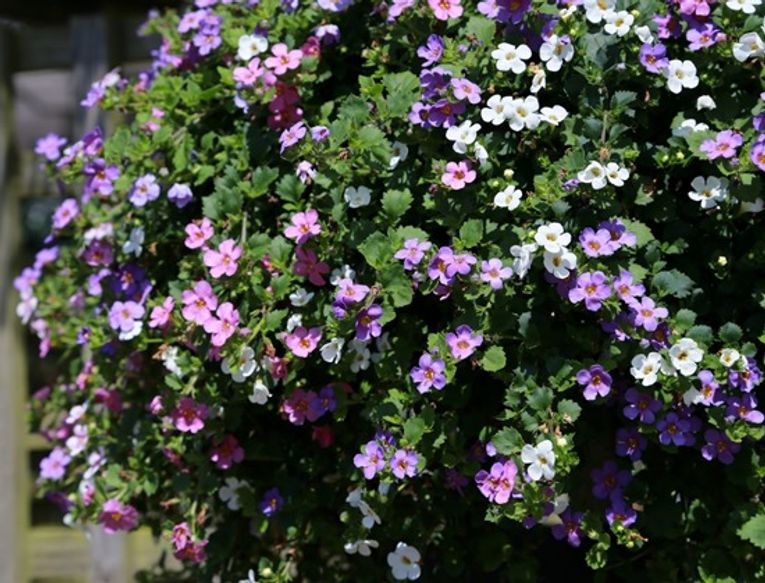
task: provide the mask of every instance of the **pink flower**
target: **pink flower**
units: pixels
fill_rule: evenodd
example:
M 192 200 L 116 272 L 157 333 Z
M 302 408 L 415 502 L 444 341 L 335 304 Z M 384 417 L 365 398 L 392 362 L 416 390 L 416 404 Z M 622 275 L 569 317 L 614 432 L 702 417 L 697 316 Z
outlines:
M 262 68 L 260 59 L 256 57 L 251 60 L 246 67 L 237 67 L 233 73 L 233 79 L 243 86 L 249 87 L 253 86 L 264 73 L 264 69 Z
M 465 185 L 474 181 L 476 177 L 476 172 L 472 170 L 470 164 L 464 160 L 460 162 L 451 162 L 447 163 L 446 170 L 441 179 L 444 185 L 448 186 L 454 190 L 459 190 L 465 187 Z
M 171 417 L 176 428 L 183 433 L 189 432 L 195 434 L 204 428 L 204 420 L 207 416 L 208 412 L 208 408 L 203 404 L 199 404 L 189 397 L 182 397 L 175 408 L 171 413 Z
M 175 525 L 172 531 L 172 542 L 176 549 L 179 550 L 185 547 L 192 539 L 191 532 L 187 523 L 183 522 Z
M 282 75 L 288 71 L 298 68 L 303 54 L 299 49 L 289 50 L 286 44 L 282 43 L 278 43 L 272 47 L 272 53 L 274 56 L 270 57 L 265 60 L 265 66 L 273 70 L 273 73 L 278 76 Z
M 216 317 L 212 317 L 205 322 L 204 327 L 206 332 L 213 335 L 211 341 L 212 345 L 216 347 L 220 347 L 224 345 L 229 338 L 235 333 L 240 320 L 240 316 L 238 312 L 229 301 L 220 305 L 216 312 Z
M 208 240 L 214 235 L 214 230 L 212 224 L 209 219 L 205 217 L 202 219 L 201 223 L 190 223 L 185 227 L 185 231 L 188 235 L 185 241 L 185 246 L 190 249 L 202 248 Z
M 460 0 L 428 0 L 429 5 L 433 11 L 435 17 L 439 20 L 445 21 L 451 18 L 457 18 L 462 15 L 463 9 L 460 5 Z
M 210 454 L 210 458 L 216 465 L 220 469 L 227 470 L 235 463 L 240 463 L 244 458 L 244 450 L 240 447 L 237 439 L 232 435 L 227 435 L 222 442 L 214 446 Z
M 293 267 L 294 273 L 301 276 L 307 276 L 312 284 L 319 286 L 325 285 L 326 281 L 322 275 L 328 274 L 330 270 L 328 264 L 324 262 L 319 262 L 316 253 L 311 250 L 298 247 L 296 250 L 297 261 Z
M 106 501 L 103 506 L 101 514 L 99 515 L 98 522 L 104 526 L 104 530 L 107 534 L 111 534 L 121 531 L 129 531 L 136 527 L 138 522 L 138 514 L 135 508 L 129 505 L 123 504 L 117 499 L 113 498 Z
M 322 331 L 318 328 L 312 328 L 309 330 L 302 326 L 300 326 L 291 333 L 286 335 L 284 341 L 287 346 L 297 357 L 306 358 L 309 354 L 315 350 L 322 336 Z
M 321 231 L 321 227 L 318 223 L 318 212 L 312 209 L 309 209 L 304 212 L 300 212 L 293 215 L 291 219 L 292 225 L 285 229 L 285 236 L 296 241 L 297 244 L 303 244 L 308 241 L 311 237 L 318 235 Z
M 174 299 L 171 297 L 166 297 L 162 305 L 156 306 L 151 310 L 149 327 L 154 328 L 165 328 L 169 323 L 171 315 L 175 305 Z
M 216 309 L 218 305 L 218 300 L 209 283 L 203 280 L 195 283 L 193 289 L 182 291 L 182 301 L 184 305 L 182 312 L 184 319 L 202 326 L 212 317 L 212 311 Z
M 311 391 L 307 392 L 299 388 L 293 391 L 288 398 L 284 400 L 281 406 L 282 413 L 286 414 L 289 421 L 294 425 L 303 425 L 307 417 L 309 417 L 311 412 L 310 404 L 317 396 L 315 392 Z
M 235 274 L 237 270 L 237 261 L 242 253 L 242 249 L 238 247 L 233 239 L 227 239 L 221 243 L 217 251 L 210 249 L 206 250 L 204 256 L 204 262 L 206 266 L 211 268 L 210 272 L 212 277 L 217 279 L 224 275 L 231 276 Z

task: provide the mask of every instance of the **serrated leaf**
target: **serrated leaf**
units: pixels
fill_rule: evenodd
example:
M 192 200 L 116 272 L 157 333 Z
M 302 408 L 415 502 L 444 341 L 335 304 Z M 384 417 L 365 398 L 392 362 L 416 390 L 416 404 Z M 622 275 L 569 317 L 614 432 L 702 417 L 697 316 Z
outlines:
M 569 422 L 572 423 L 576 421 L 580 415 L 582 409 L 580 405 L 574 401 L 567 399 L 565 399 L 560 401 L 557 408 L 559 413 Z
M 404 424 L 404 436 L 410 445 L 416 445 L 422 438 L 426 429 L 426 423 L 422 418 L 414 417 L 407 420 Z
M 297 202 L 302 194 L 305 190 L 305 186 L 294 174 L 287 174 L 282 177 L 277 185 L 276 190 L 279 197 L 284 200 L 290 202 Z
M 525 443 L 520 433 L 515 428 L 504 428 L 498 432 L 492 437 L 491 442 L 500 454 L 506 455 L 510 455 L 519 451 Z
M 668 271 L 662 271 L 655 275 L 652 280 L 653 286 L 669 294 L 681 299 L 689 296 L 691 292 L 694 282 L 688 276 L 677 270 L 673 269 Z
M 482 368 L 488 372 L 495 372 L 503 369 L 506 365 L 506 358 L 504 350 L 498 346 L 492 346 L 485 352 L 481 362 Z
M 409 190 L 388 190 L 383 194 L 382 205 L 383 211 L 389 220 L 394 221 L 402 216 L 409 208 L 413 201 L 413 196 Z
M 740 538 L 749 542 L 758 548 L 765 549 L 765 514 L 760 514 L 751 518 L 746 522 L 742 526 L 737 532 Z
M 462 241 L 466 247 L 472 247 L 480 243 L 483 237 L 483 224 L 481 220 L 476 219 L 472 219 L 465 222 L 460 229 L 459 234 Z
M 264 166 L 259 166 L 254 172 L 251 179 L 251 186 L 248 190 L 248 196 L 252 198 L 258 197 L 266 194 L 270 186 L 278 177 L 279 173 L 277 169 Z
M 723 342 L 731 344 L 739 341 L 743 334 L 741 327 L 734 323 L 728 322 L 719 328 L 719 337 Z
M 392 258 L 394 253 L 389 238 L 384 234 L 378 231 L 372 234 L 359 245 L 359 251 L 371 266 L 379 270 L 386 266 Z
M 686 335 L 699 343 L 708 346 L 712 344 L 714 337 L 713 330 L 709 326 L 703 325 L 696 325 L 689 329 Z

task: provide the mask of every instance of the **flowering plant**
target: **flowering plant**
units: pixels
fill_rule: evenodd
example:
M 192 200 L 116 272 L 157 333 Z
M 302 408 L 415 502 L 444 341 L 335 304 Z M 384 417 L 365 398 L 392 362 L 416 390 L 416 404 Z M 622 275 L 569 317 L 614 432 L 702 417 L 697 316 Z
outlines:
M 98 522 L 110 533 L 146 525 L 169 540 L 183 572 L 151 571 L 143 580 L 381 581 L 393 580 L 545 580 L 559 573 L 588 579 L 587 569 L 611 568 L 615 580 L 742 581 L 765 577 L 758 549 L 765 548 L 764 452 L 758 350 L 765 339 L 765 291 L 761 194 L 765 157 L 763 6 L 759 0 L 598 0 L 543 2 L 535 0 L 253 1 L 198 0 L 188 12 L 153 15 L 145 29 L 163 35 L 152 68 L 131 82 L 115 71 L 94 85 L 82 104 L 126 113 L 126 121 L 108 138 L 96 129 L 71 145 L 51 134 L 37 145 L 64 193 L 45 247 L 17 280 L 20 316 L 40 338 L 40 354 L 60 357 L 62 377 L 34 395 L 31 421 L 54 445 L 40 467 L 39 489 L 60 502 L 72 524 Z

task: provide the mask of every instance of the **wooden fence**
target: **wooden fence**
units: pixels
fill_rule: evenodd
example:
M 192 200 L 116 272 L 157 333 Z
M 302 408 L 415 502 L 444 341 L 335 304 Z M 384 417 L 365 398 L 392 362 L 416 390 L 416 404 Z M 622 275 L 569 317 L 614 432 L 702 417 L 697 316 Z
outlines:
M 93 81 L 118 64 L 127 72 L 144 69 L 150 49 L 157 44 L 155 39 L 139 39 L 134 33 L 145 14 L 128 14 L 118 7 L 132 4 L 125 1 L 96 14 L 74 15 L 57 24 L 30 25 L 0 16 L 0 583 L 72 583 L 76 582 L 127 583 L 137 569 L 150 565 L 160 554 L 160 547 L 146 532 L 109 536 L 96 529 L 85 531 L 64 527 L 34 495 L 31 487 L 37 473 L 37 463 L 48 447 L 41 438 L 27 434 L 24 404 L 33 387 L 29 381 L 40 378 L 36 355 L 27 351 L 29 337 L 15 318 L 15 305 L 18 300 L 12 286 L 13 278 L 33 250 L 25 248 L 25 230 L 37 215 L 28 211 L 55 202 L 55 195 L 31 152 L 36 139 L 50 130 L 74 139 L 97 123 L 104 125 L 107 121 L 77 105 Z

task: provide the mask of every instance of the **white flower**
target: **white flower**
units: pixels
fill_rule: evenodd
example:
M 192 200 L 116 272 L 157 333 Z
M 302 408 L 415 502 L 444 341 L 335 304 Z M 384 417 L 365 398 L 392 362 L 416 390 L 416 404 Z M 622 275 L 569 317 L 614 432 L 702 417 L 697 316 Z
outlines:
M 355 554 L 358 552 L 362 556 L 370 556 L 373 549 L 380 547 L 378 541 L 369 539 L 363 539 L 352 543 L 345 543 L 344 548 L 345 552 L 349 554 Z
M 560 517 L 560 515 L 569 507 L 569 494 L 564 493 L 555 497 L 553 503 L 553 511 L 539 520 L 540 524 L 547 526 L 552 526 L 564 523 Z
M 87 402 L 80 405 L 76 405 L 71 408 L 65 421 L 68 424 L 73 425 L 85 415 L 88 409 L 88 404 Z
M 291 303 L 294 307 L 302 307 L 306 305 L 311 301 L 314 296 L 314 292 L 309 292 L 303 288 L 299 288 L 299 289 L 289 295 Z
M 183 372 L 178 365 L 177 361 L 179 353 L 179 347 L 173 346 L 162 352 L 161 357 L 160 357 L 166 369 L 181 379 L 184 375 Z
M 604 31 L 610 35 L 616 35 L 620 37 L 625 36 L 629 31 L 631 26 L 634 22 L 634 18 L 628 11 L 620 11 L 616 12 L 612 10 L 608 10 L 603 15 L 605 22 Z
M 88 443 L 88 429 L 86 425 L 78 424 L 74 426 L 72 435 L 66 440 L 66 446 L 72 456 L 76 456 L 83 452 L 86 448 Z
M 475 142 L 474 147 L 474 153 L 477 159 L 482 166 L 487 163 L 489 157 L 488 153 L 486 149 L 483 145 L 478 142 Z
M 415 580 L 420 577 L 421 571 L 419 564 L 421 556 L 417 549 L 402 542 L 398 542 L 395 551 L 389 553 L 387 557 L 388 565 L 391 567 L 393 578 L 397 580 Z
M 145 233 L 142 226 L 136 226 L 131 231 L 128 240 L 123 245 L 122 249 L 125 254 L 134 254 L 137 258 L 141 255 L 145 238 Z
M 333 269 L 330 275 L 330 283 L 335 286 L 337 286 L 338 282 L 343 279 L 348 279 L 355 280 L 356 276 L 356 272 L 349 265 L 345 264 L 340 268 Z
M 738 61 L 743 62 L 752 57 L 756 58 L 765 55 L 765 44 L 757 32 L 750 32 L 743 35 L 738 42 L 734 42 L 733 47 L 733 55 Z
M 524 463 L 529 465 L 527 469 L 529 477 L 532 481 L 538 481 L 544 478 L 551 481 L 555 474 L 554 468 L 555 460 L 555 455 L 553 451 L 553 443 L 549 440 L 544 440 L 535 447 L 529 444 L 524 445 L 521 451 L 521 458 Z
M 350 367 L 352 372 L 356 373 L 361 370 L 365 370 L 369 367 L 371 355 L 370 351 L 365 343 L 354 338 L 349 344 L 350 348 L 354 351 L 353 358 Z
M 755 7 L 761 5 L 761 0 L 727 0 L 726 5 L 729 9 L 736 11 L 741 11 L 747 14 L 754 14 L 755 10 Z
M 392 169 L 396 168 L 400 162 L 402 162 L 406 160 L 408 156 L 409 150 L 407 145 L 399 141 L 395 141 L 392 145 L 392 156 L 389 163 L 389 167 Z
M 590 22 L 596 24 L 600 22 L 605 16 L 607 12 L 612 11 L 616 4 L 616 0 L 584 0 L 584 6 L 586 13 L 586 19 Z
M 371 530 L 375 524 L 381 524 L 381 520 L 379 516 L 366 502 L 362 501 L 358 507 L 361 512 L 363 516 L 362 521 L 362 526 L 368 530 Z
M 500 125 L 507 120 L 513 100 L 509 97 L 503 97 L 499 95 L 493 95 L 487 102 L 485 107 L 481 110 L 481 117 L 484 122 L 491 123 L 494 125 Z
M 532 79 L 532 83 L 530 88 L 530 92 L 534 94 L 538 93 L 542 88 L 545 88 L 546 84 L 546 74 L 544 68 L 538 68 Z
M 522 192 L 513 185 L 509 185 L 502 191 L 496 194 L 494 198 L 494 205 L 501 208 L 505 208 L 510 211 L 516 209 L 520 204 L 522 196 Z
M 758 197 L 753 201 L 743 201 L 741 204 L 741 211 L 744 212 L 754 213 L 755 214 L 761 212 L 765 209 L 765 202 L 762 198 Z
M 244 35 L 239 38 L 238 45 L 238 58 L 244 61 L 249 61 L 255 56 L 264 52 L 268 49 L 268 41 L 266 37 L 256 34 L 251 35 Z
M 552 253 L 546 250 L 543 255 L 543 263 L 548 272 L 558 279 L 563 279 L 569 276 L 572 270 L 575 269 L 577 261 L 576 256 L 565 248 L 556 253 Z
M 511 106 L 507 118 L 511 128 L 515 131 L 519 131 L 524 128 L 531 129 L 537 128 L 540 122 L 540 117 L 538 113 L 539 107 L 539 103 L 536 97 L 531 96 L 521 99 L 512 99 Z
M 700 203 L 702 209 L 709 209 L 717 207 L 719 203 L 726 199 L 728 195 L 728 182 L 726 178 L 709 177 L 705 178 L 699 175 L 690 183 L 693 190 L 688 193 L 690 199 Z
M 606 170 L 598 161 L 591 161 L 584 170 L 580 171 L 577 175 L 578 180 L 583 183 L 590 184 L 593 189 L 599 190 L 605 187 L 608 182 L 608 178 L 606 174 Z
M 143 326 L 143 321 L 137 320 L 129 331 L 124 331 L 119 333 L 118 338 L 122 341 L 128 341 L 138 336 L 142 332 Z
M 571 235 L 565 232 L 561 223 L 554 222 L 546 225 L 543 225 L 538 228 L 534 238 L 536 243 L 550 253 L 557 253 L 570 244 L 571 240 Z
M 657 375 L 664 365 L 663 359 L 659 353 L 652 352 L 647 355 L 639 354 L 632 358 L 630 372 L 636 380 L 639 380 L 643 386 L 652 386 L 657 380 Z
M 389 339 L 389 332 L 385 332 L 381 334 L 381 336 L 377 337 L 375 341 L 375 345 L 377 352 L 371 355 L 372 362 L 377 363 L 381 361 L 385 353 L 392 348 Z
M 640 41 L 645 44 L 652 44 L 654 39 L 653 35 L 649 27 L 644 25 L 645 26 L 637 26 L 634 30 Z
M 255 382 L 253 387 L 253 391 L 248 397 L 248 399 L 251 403 L 259 405 L 263 405 L 268 402 L 268 400 L 271 396 L 270 392 L 265 384 L 262 379 L 258 378 Z
M 363 501 L 362 496 L 362 492 L 361 488 L 356 488 L 349 493 L 346 498 L 346 502 L 353 508 L 359 508 Z
M 559 71 L 564 63 L 572 60 L 574 55 L 574 48 L 570 41 L 559 38 L 557 35 L 550 35 L 547 39 L 541 46 L 539 52 L 540 59 L 544 62 L 547 69 L 552 72 Z
M 532 55 L 530 48 L 524 44 L 517 46 L 506 43 L 500 43 L 497 48 L 491 54 L 492 58 L 497 61 L 496 66 L 499 71 L 506 71 L 510 70 L 516 74 L 524 73 L 526 67 L 525 61 L 530 59 Z
M 247 579 L 240 580 L 238 583 L 257 583 L 255 573 L 253 569 L 249 569 Z
M 696 67 L 692 61 L 688 60 L 682 61 L 675 59 L 670 61 L 668 66 L 664 71 L 667 78 L 667 86 L 671 93 L 679 94 L 685 88 L 692 89 L 698 86 L 699 82 Z
M 629 171 L 625 168 L 620 167 L 617 163 L 611 162 L 605 166 L 607 180 L 613 185 L 619 187 L 624 185 L 624 181 L 629 178 Z
M 238 494 L 238 490 L 247 484 L 245 482 L 241 481 L 234 477 L 228 477 L 225 481 L 225 485 L 221 487 L 218 493 L 220 500 L 227 504 L 227 506 L 230 510 L 235 511 L 241 509 L 241 506 Z
M 702 392 L 695 388 L 691 387 L 683 393 L 682 397 L 685 405 L 688 406 L 696 404 L 702 402 L 704 397 Z
M 474 143 L 481 128 L 480 124 L 467 120 L 457 126 L 452 126 L 447 129 L 446 134 L 446 138 L 454 143 L 452 148 L 456 153 L 463 154 L 467 153 L 467 146 Z
M 25 325 L 29 323 L 37 308 L 39 303 L 36 297 L 28 293 L 24 293 L 21 300 L 16 307 L 16 314 L 21 319 L 21 323 Z
M 690 119 L 683 120 L 680 125 L 672 130 L 673 136 L 680 137 L 686 137 L 695 132 L 704 131 L 708 130 L 709 128 L 705 123 L 698 123 L 695 119 L 689 118 Z
M 741 357 L 740 353 L 736 349 L 726 348 L 720 351 L 719 361 L 726 367 L 729 368 L 733 366 Z
M 288 319 L 286 324 L 286 328 L 287 332 L 292 332 L 296 328 L 302 325 L 302 314 L 292 314 Z
M 510 252 L 514 258 L 512 265 L 513 272 L 521 279 L 523 279 L 530 268 L 533 258 L 533 253 L 535 253 L 537 249 L 537 245 L 532 243 L 533 244 L 514 245 L 510 247 Z
M 370 203 L 371 197 L 371 192 L 366 186 L 357 187 L 349 187 L 345 189 L 344 195 L 344 199 L 350 208 L 357 208 L 366 206 Z
M 231 358 L 227 358 L 222 361 L 221 366 L 222 372 L 231 376 L 234 382 L 241 383 L 255 372 L 258 368 L 255 358 L 255 352 L 250 346 L 244 346 L 236 363 L 233 362 Z M 236 369 L 232 371 L 232 364 L 236 364 Z
M 697 363 L 701 362 L 704 352 L 692 338 L 682 338 L 670 348 L 669 355 L 673 366 L 682 376 L 691 376 L 697 369 Z
M 320 353 L 323 360 L 328 363 L 333 364 L 339 363 L 342 355 L 342 351 L 345 341 L 344 339 L 337 337 L 322 345 L 320 349 Z
M 703 95 L 698 98 L 696 102 L 696 108 L 698 111 L 706 109 L 709 110 L 713 110 L 717 107 L 716 103 L 712 97 L 708 95 Z
M 559 105 L 556 105 L 551 108 L 549 107 L 543 107 L 541 110 L 541 119 L 546 122 L 554 126 L 559 125 L 568 115 L 567 109 Z

